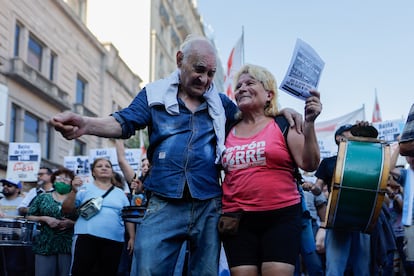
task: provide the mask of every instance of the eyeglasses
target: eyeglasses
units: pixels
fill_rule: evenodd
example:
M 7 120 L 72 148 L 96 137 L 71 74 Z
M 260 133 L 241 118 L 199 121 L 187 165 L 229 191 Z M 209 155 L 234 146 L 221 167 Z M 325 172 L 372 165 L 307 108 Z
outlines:
M 40 172 L 36 175 L 39 176 L 43 176 L 41 175 L 49 174 L 44 172 Z
M 9 187 L 13 187 L 18 188 L 16 186 L 10 183 L 3 183 L 3 188 L 5 186 Z
M 72 178 L 68 177 L 60 176 L 58 176 L 55 178 L 57 182 L 58 181 L 71 182 L 72 180 Z

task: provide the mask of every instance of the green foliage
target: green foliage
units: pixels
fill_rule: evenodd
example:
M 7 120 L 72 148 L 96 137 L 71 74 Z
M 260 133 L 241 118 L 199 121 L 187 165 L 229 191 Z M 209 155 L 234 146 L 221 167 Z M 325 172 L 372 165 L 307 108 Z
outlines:
M 125 144 L 127 148 L 140 148 L 140 130 L 136 131 L 135 135 L 125 141 Z M 143 134 L 143 139 L 146 150 L 147 149 L 149 145 L 148 131 L 146 127 L 145 129 L 142 130 Z

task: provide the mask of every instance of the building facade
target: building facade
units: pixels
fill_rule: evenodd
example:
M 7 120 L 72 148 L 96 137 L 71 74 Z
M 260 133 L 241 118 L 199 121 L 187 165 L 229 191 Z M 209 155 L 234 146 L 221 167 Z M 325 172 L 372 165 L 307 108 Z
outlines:
M 81 2 L 86 5 L 85 9 L 88 11 L 84 17 L 85 22 L 100 41 L 112 41 L 120 51 L 122 58 L 127 62 L 131 69 L 143 79 L 143 84 L 165 77 L 173 71 L 176 67 L 175 55 L 180 45 L 184 41 L 188 34 L 206 35 L 202 17 L 198 13 L 196 0 L 122 0 L 116 7 L 113 0 L 89 0 Z M 216 85 L 222 89 L 224 76 L 220 59 L 216 77 Z M 71 2 L 79 5 L 79 1 L 73 0 Z M 84 9 L 76 7 L 76 10 L 84 11 Z
M 78 16 L 63 0 L 26 0 L 18 1 L 0 0 L 0 61 L 0 121 L 5 124 L 1 126 L 0 139 L 1 157 L 0 164 L 1 176 L 4 177 L 7 164 L 8 142 L 38 142 L 41 146 L 42 163 L 51 167 L 61 166 L 65 155 L 86 155 L 91 148 L 109 147 L 111 140 L 88 136 L 69 141 L 65 139 L 50 126 L 49 121 L 54 114 L 67 110 L 90 116 L 104 116 L 128 104 L 140 88 L 141 79 L 133 72 L 119 56 L 117 49 L 111 43 L 101 44 L 94 35 L 85 25 Z
M 195 1 L 187 0 L 124 0 L 120 1 L 104 0 L 24 0 L 17 1 L 0 0 L 0 84 L 0 122 L 5 123 L 0 128 L 0 177 L 6 176 L 8 146 L 10 142 L 37 142 L 41 144 L 42 164 L 54 168 L 62 165 L 65 156 L 76 155 L 88 155 L 89 149 L 113 147 L 113 140 L 89 136 L 84 136 L 68 142 L 47 123 L 54 114 L 67 110 L 90 116 L 105 116 L 128 105 L 136 94 L 146 83 L 166 76 L 176 68 L 175 53 L 188 34 L 205 35 L 202 20 L 197 11 Z M 223 71 L 219 59 L 216 86 L 222 87 Z

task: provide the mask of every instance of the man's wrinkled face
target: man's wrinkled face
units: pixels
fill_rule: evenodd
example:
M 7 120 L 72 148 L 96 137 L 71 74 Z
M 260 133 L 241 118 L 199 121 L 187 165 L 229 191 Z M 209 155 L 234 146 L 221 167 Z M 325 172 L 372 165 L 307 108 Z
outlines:
M 210 86 L 213 81 L 214 76 L 216 71 L 216 56 L 214 52 L 208 44 L 199 42 L 199 47 L 191 51 L 189 51 L 188 56 L 182 56 L 181 62 L 179 62 L 179 67 L 181 71 L 180 80 L 180 86 L 184 93 L 191 97 L 201 97 L 207 90 Z

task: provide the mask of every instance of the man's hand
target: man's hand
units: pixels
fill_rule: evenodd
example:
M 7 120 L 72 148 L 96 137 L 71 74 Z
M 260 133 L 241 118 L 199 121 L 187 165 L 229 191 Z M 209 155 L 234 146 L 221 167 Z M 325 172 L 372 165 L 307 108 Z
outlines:
M 138 178 L 134 178 L 133 180 L 132 178 L 131 185 L 131 189 L 136 193 L 142 193 L 143 191 L 143 184 Z
M 318 230 L 315 238 L 316 250 L 319 253 L 325 253 L 325 241 L 326 229 L 323 228 L 319 228 Z
M 285 108 L 281 110 L 280 109 L 280 114 L 282 114 L 287 120 L 291 128 L 295 127 L 296 130 L 299 134 L 302 133 L 302 126 L 303 120 L 302 115 L 293 109 L 291 108 Z
M 84 117 L 78 114 L 71 112 L 66 111 L 62 113 L 56 114 L 49 122 L 54 126 L 55 130 L 60 132 L 65 138 L 70 140 L 75 139 L 81 136 L 86 133 L 86 123 Z

